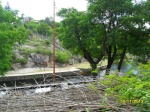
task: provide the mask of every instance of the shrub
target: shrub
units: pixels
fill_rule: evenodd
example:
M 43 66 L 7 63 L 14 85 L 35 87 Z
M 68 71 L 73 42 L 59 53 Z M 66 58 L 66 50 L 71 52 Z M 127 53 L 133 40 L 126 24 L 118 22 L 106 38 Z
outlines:
M 138 71 L 139 71 L 137 75 L 134 75 L 133 72 L 129 71 L 126 75 L 119 77 L 115 74 L 107 76 L 102 81 L 101 79 L 100 83 L 105 85 L 107 87 L 106 90 L 107 95 L 112 95 L 116 97 L 120 102 L 125 103 L 129 103 L 137 107 L 138 111 L 142 112 L 146 112 L 150 111 L 150 74 L 150 63 L 149 63 L 145 65 L 141 64 L 138 69 Z
M 38 46 L 37 48 L 36 46 L 35 53 L 40 54 L 51 55 L 52 53 L 48 48 L 47 50 L 45 46 Z
M 67 63 L 68 62 L 68 58 L 70 58 L 70 56 L 68 52 L 67 51 L 61 52 L 63 51 L 57 51 L 56 54 L 56 61 L 62 63 Z
M 49 46 L 50 44 L 50 40 L 47 40 L 47 38 L 44 42 L 45 46 Z
M 27 63 L 27 59 L 26 58 L 22 58 L 20 59 L 16 59 L 14 62 L 22 64 L 22 65 Z
M 35 49 L 31 49 L 22 47 L 23 48 L 19 48 L 20 53 L 24 55 L 24 57 L 26 57 L 27 58 L 30 54 L 35 52 Z

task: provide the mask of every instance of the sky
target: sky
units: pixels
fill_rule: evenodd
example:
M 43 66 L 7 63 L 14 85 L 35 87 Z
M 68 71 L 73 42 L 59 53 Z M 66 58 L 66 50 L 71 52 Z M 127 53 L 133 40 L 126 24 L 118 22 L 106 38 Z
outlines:
M 31 17 L 35 19 L 36 20 L 44 19 L 46 17 L 51 17 L 49 16 L 53 17 L 53 0 L 1 0 L 3 6 L 5 6 L 8 1 L 10 6 L 13 9 L 19 10 L 19 15 L 23 14 L 27 17 Z M 55 9 L 57 13 L 61 8 L 68 8 L 73 7 L 80 11 L 85 11 L 87 8 L 87 1 L 85 0 L 55 0 L 56 5 L 56 9 Z M 56 16 L 56 21 L 60 21 L 62 19 Z

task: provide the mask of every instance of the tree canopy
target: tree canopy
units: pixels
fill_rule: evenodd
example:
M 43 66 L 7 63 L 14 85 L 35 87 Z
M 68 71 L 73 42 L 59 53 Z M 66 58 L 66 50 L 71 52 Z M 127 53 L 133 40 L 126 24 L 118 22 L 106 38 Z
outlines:
M 95 69 L 97 64 L 102 60 L 104 53 L 104 45 L 99 44 L 99 41 L 103 40 L 103 38 L 99 38 L 101 32 L 98 32 L 102 30 L 103 30 L 103 26 L 99 26 L 95 24 L 90 20 L 90 16 L 85 12 L 80 12 L 73 8 L 68 8 L 70 9 L 63 9 L 57 14 L 60 16 L 64 18 L 64 19 L 62 22 L 61 27 L 59 30 L 60 35 L 58 36 L 61 38 L 59 38 L 62 42 L 63 46 L 71 51 L 76 54 L 77 53 L 81 54 L 85 59 L 89 62 L 93 69 Z
M 5 10 L 0 4 L 0 75 L 1 75 L 5 74 L 3 73 L 10 69 L 11 66 L 12 54 L 13 47 L 15 42 L 17 42 L 21 44 L 25 40 L 28 35 L 27 31 L 26 30 L 23 26 L 16 24 L 18 23 L 18 19 L 17 21 L 15 14 L 14 16 L 14 12 L 9 10 L 10 11 Z
M 85 12 L 77 11 L 76 9 L 72 8 L 68 9 L 64 9 L 64 8 L 58 12 L 58 15 L 63 18 L 62 23 L 60 30 L 61 33 L 60 38 L 65 48 L 69 49 L 73 52 L 81 54 L 84 58 L 88 60 L 88 61 L 92 66 L 94 63 L 95 68 L 97 63 L 102 60 L 103 57 L 107 58 L 108 62 L 107 66 L 107 70 L 109 70 L 114 61 L 114 60 L 119 59 L 118 70 L 120 70 L 124 58 L 126 53 L 129 53 L 140 56 L 139 50 L 142 50 L 143 53 L 148 53 L 149 49 L 147 46 L 149 41 L 149 29 L 145 27 L 145 24 L 149 24 L 149 17 L 145 14 L 149 14 L 149 6 L 148 8 L 149 1 L 142 1 L 138 3 L 136 3 L 131 0 L 88 0 L 88 10 Z

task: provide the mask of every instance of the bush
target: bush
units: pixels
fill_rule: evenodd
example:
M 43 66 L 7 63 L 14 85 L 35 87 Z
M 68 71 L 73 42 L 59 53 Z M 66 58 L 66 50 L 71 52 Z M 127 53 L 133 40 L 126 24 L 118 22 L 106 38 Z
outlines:
M 24 57 L 26 57 L 27 58 L 30 54 L 35 52 L 35 49 L 31 49 L 22 47 L 23 48 L 19 48 L 20 53 L 24 55 Z
M 25 24 L 25 27 L 29 29 L 34 32 L 35 32 L 39 31 L 37 29 L 39 25 L 37 23 L 33 22 L 29 22 Z
M 125 103 L 129 103 L 137 107 L 138 111 L 142 112 L 146 112 L 150 111 L 150 74 L 150 63 L 149 63 L 145 65 L 140 65 L 139 69 L 138 67 L 139 73 L 136 75 L 134 75 L 133 72 L 129 71 L 126 75 L 119 77 L 115 74 L 107 76 L 102 81 L 101 79 L 100 83 L 105 85 L 107 87 L 106 90 L 107 95 L 112 95 L 116 97 L 120 102 Z
M 40 54 L 51 55 L 52 53 L 49 49 L 45 49 L 47 48 L 43 46 L 39 46 L 35 49 L 35 53 Z
M 27 59 L 26 58 L 22 58 L 20 59 L 16 59 L 14 62 L 22 64 L 22 65 L 27 63 Z
M 69 58 L 70 58 L 70 56 L 68 52 L 67 51 L 61 52 L 63 51 L 57 51 L 56 54 L 56 61 L 62 63 L 67 63 Z

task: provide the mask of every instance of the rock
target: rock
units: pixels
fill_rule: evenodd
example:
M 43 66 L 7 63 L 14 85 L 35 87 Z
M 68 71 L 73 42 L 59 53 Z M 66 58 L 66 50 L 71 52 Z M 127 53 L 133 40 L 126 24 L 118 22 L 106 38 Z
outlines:
M 16 59 L 20 59 L 25 58 L 23 56 L 18 53 L 15 53 L 15 55 Z
M 48 66 L 49 60 L 49 56 L 43 56 L 42 54 L 38 54 L 32 53 L 31 52 L 30 57 L 29 59 L 28 57 L 29 61 L 34 62 L 35 66 Z
M 63 63 L 56 63 L 56 68 L 57 66 L 60 67 L 65 67 L 67 65 Z
M 38 55 L 35 55 L 35 59 L 34 62 L 35 62 L 42 65 L 44 62 L 44 56 L 40 54 L 36 54 Z
M 31 53 L 30 56 L 32 60 L 33 61 L 34 61 L 35 53 Z
M 20 63 L 16 63 L 12 65 L 12 69 L 15 70 L 23 68 L 22 67 L 22 65 Z
M 17 46 L 18 48 L 19 44 L 18 42 L 17 42 L 15 42 L 15 46 Z
M 28 57 L 28 61 L 33 62 L 32 58 Z
M 69 65 L 73 65 L 74 63 L 74 59 L 68 59 L 68 63 Z
M 28 61 L 27 62 L 24 67 L 26 68 L 30 68 L 34 67 L 35 63 L 34 65 L 34 62 Z

